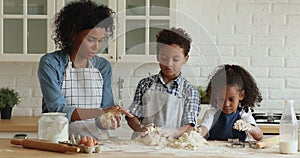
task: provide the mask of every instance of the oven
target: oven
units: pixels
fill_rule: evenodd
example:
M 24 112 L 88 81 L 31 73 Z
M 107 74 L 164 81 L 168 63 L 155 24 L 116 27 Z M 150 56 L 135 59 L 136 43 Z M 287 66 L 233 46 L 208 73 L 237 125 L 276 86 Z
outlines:
M 257 124 L 261 129 L 266 136 L 271 135 L 278 135 L 279 133 L 279 125 L 282 113 L 275 113 L 269 112 L 267 113 L 252 113 L 252 115 L 254 118 Z M 300 118 L 300 113 L 296 113 L 297 120 L 299 120 Z

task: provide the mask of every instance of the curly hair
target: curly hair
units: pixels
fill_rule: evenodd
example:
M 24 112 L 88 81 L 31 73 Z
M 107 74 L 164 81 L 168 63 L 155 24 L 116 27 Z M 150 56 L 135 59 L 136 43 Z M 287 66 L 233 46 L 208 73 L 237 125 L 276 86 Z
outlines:
M 176 28 L 172 27 L 171 29 L 164 29 L 158 32 L 158 33 L 156 36 L 157 39 L 156 40 L 157 43 L 156 50 L 158 54 L 160 48 L 165 45 L 177 44 L 178 45 L 182 48 L 184 49 L 184 56 L 187 56 L 190 50 L 190 45 L 192 41 L 191 37 L 181 28 Z
M 114 13 L 111 9 L 104 5 L 99 5 L 89 0 L 82 0 L 78 1 L 73 1 L 69 3 L 57 13 L 56 12 L 54 23 L 55 29 L 52 35 L 57 48 L 65 50 L 70 50 L 75 39 L 77 34 L 82 31 L 88 29 L 93 29 L 94 27 L 98 27 L 105 28 L 107 38 L 112 36 L 115 28 L 114 23 Z
M 250 109 L 252 113 L 254 110 L 255 105 L 260 106 L 260 102 L 262 101 L 262 97 L 260 92 L 254 79 L 250 73 L 240 66 L 236 65 L 230 65 L 226 64 L 219 66 L 219 67 L 215 73 L 211 78 L 209 82 L 208 86 L 206 90 L 206 94 L 212 106 L 216 107 L 216 100 L 213 99 L 214 94 L 217 92 L 219 87 L 229 85 L 237 85 L 240 91 L 243 90 L 245 91 L 244 99 L 240 101 L 241 106 L 247 113 Z

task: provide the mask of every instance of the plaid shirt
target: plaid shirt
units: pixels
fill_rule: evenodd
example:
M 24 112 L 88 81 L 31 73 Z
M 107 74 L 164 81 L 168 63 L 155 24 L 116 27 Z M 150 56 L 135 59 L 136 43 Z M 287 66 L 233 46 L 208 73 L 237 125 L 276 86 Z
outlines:
M 187 124 L 197 125 L 197 120 L 200 110 L 200 103 L 199 94 L 196 88 L 184 78 L 183 78 L 181 74 L 174 80 L 168 81 L 170 82 L 166 85 L 163 80 L 161 74 L 157 74 L 150 77 L 145 78 L 140 81 L 136 89 L 136 90 L 133 102 L 130 107 L 129 111 L 140 120 L 142 120 L 142 112 L 143 108 L 142 101 L 143 94 L 151 87 L 153 83 L 157 83 L 154 89 L 164 92 L 177 96 L 178 96 L 181 91 L 182 91 L 182 96 L 184 99 L 184 110 L 182 118 L 182 124 L 186 125 Z M 183 87 L 180 87 L 181 83 L 182 81 L 183 83 Z M 182 90 L 180 89 L 183 88 Z

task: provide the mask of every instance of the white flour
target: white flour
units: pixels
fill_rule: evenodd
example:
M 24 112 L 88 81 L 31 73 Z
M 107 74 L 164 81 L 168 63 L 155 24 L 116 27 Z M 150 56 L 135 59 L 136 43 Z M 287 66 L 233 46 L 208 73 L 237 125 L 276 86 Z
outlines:
M 188 150 L 181 148 L 173 148 L 169 146 L 149 146 L 137 141 L 133 140 L 128 140 L 110 139 L 112 140 L 103 141 L 104 144 L 102 152 L 120 152 L 120 154 L 125 153 L 145 153 L 145 152 L 153 154 L 157 154 L 161 155 L 166 154 L 165 157 L 174 157 L 178 156 L 185 157 L 193 156 L 208 157 L 232 157 L 241 158 L 239 157 L 247 158 L 251 158 L 272 157 L 272 158 L 283 157 L 279 153 L 279 147 L 277 146 L 271 148 L 261 149 L 253 149 L 248 147 L 244 147 L 232 148 L 230 143 L 223 141 L 208 141 L 207 143 L 203 143 L 203 146 L 194 150 Z M 294 155 L 295 158 L 300 155 Z M 275 157 L 274 154 L 278 154 Z
M 161 146 L 159 147 L 168 146 L 174 148 L 180 149 L 195 150 L 199 149 L 203 146 L 206 141 L 196 130 L 197 129 L 186 132 L 181 136 L 177 139 L 169 139 L 163 135 L 162 136 L 163 131 L 161 128 L 157 127 L 149 126 L 146 131 L 144 136 L 140 136 L 135 139 L 136 141 L 141 143 L 145 145 L 156 146 Z
M 262 152 L 266 157 L 271 156 L 269 154 L 279 153 L 278 146 L 274 148 L 260 149 L 254 149 L 247 147 L 241 147 L 233 148 L 229 142 L 225 141 L 207 141 L 202 137 L 194 130 L 187 132 L 177 139 L 173 139 L 169 140 L 161 135 L 161 128 L 156 128 L 149 126 L 147 133 L 144 137 L 139 137 L 134 140 L 129 140 L 112 139 L 100 142 L 104 144 L 102 152 L 116 152 L 125 153 L 123 152 L 134 153 L 132 152 L 159 154 L 159 155 L 166 154 L 165 157 L 183 156 L 182 157 L 196 156 L 221 157 L 239 157 L 251 158 L 262 157 Z M 275 158 L 273 154 L 272 156 L 274 158 Z
M 167 138 L 163 138 L 160 134 L 159 128 L 149 127 L 148 134 L 143 137 L 139 137 L 135 140 L 129 140 L 112 139 L 100 142 L 104 144 L 102 152 L 109 152 L 132 153 L 134 152 L 152 154 L 164 155 L 161 157 L 174 157 L 178 156 L 185 157 L 193 156 L 208 157 L 234 157 L 238 158 L 242 157 L 247 158 L 253 158 L 268 157 L 277 158 L 273 155 L 277 153 L 280 157 L 278 145 L 272 148 L 260 149 L 255 149 L 248 147 L 242 147 L 242 146 L 234 148 L 229 142 L 225 141 L 207 141 L 202 137 L 194 130 L 185 133 L 177 139 L 168 140 Z
M 168 145 L 173 148 L 183 149 L 192 150 L 196 150 L 200 149 L 206 144 L 207 144 L 206 140 L 196 131 L 195 130 L 191 130 L 191 131 L 185 133 L 177 139 L 174 139 L 170 141 Z
M 161 133 L 160 128 L 155 128 L 154 126 L 150 126 L 146 128 L 148 129 L 147 130 L 143 136 L 140 135 L 135 139 L 136 141 L 141 143 L 145 145 L 156 146 L 165 146 L 169 143 L 168 142 L 167 138 L 161 135 Z

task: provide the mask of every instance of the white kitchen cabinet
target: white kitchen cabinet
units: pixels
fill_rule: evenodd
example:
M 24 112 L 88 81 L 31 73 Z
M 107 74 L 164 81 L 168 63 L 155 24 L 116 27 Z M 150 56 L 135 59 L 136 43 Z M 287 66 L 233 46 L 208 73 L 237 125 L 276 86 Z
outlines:
M 116 23 L 116 31 L 114 37 L 103 43 L 103 49 L 98 53 L 103 57 L 107 59 L 111 62 L 151 62 L 156 60 L 155 55 L 155 36 L 158 31 L 163 28 L 168 28 L 174 26 L 176 17 L 174 13 L 176 0 L 93 0 L 93 1 L 107 5 L 115 11 L 117 16 Z M 1 10 L 0 15 L 0 61 L 24 61 L 37 62 L 44 53 L 56 50 L 54 42 L 51 38 L 53 29 L 50 24 L 53 20 L 55 13 L 59 11 L 63 6 L 74 0 L 0 0 L 0 6 Z
M 38 61 L 41 55 L 42 54 L 50 50 L 54 50 L 54 44 L 51 39 L 50 22 L 55 13 L 55 1 L 51 0 L 0 0 L 0 11 L 1 9 L 0 18 L 0 61 Z
M 118 22 L 120 26 L 117 33 L 117 53 L 118 61 L 123 62 L 151 62 L 156 61 L 156 35 L 159 30 L 173 26 L 175 26 L 175 6 L 176 0 L 125 0 L 123 1 L 118 1 Z

